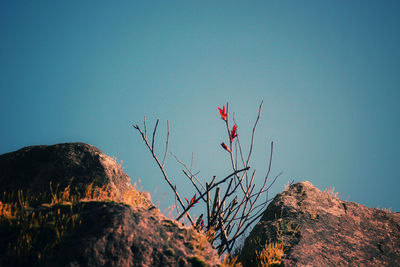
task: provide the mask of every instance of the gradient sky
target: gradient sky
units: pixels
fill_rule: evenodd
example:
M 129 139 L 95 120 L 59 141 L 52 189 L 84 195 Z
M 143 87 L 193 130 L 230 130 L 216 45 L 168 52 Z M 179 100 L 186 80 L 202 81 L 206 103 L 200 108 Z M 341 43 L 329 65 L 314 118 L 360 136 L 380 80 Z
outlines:
M 264 100 L 264 107 L 256 135 L 254 156 L 251 166 L 256 168 L 261 181 L 267 167 L 270 141 L 275 141 L 272 175 L 284 172 L 271 191 L 272 196 L 281 191 L 289 180 L 300 181 L 308 180 L 321 189 L 334 187 L 342 199 L 353 201 L 372 207 L 384 207 L 400 211 L 399 146 L 400 126 L 399 112 L 400 86 L 400 1 L 112 1 L 2 1 L 0 5 L 0 153 L 10 152 L 29 145 L 50 144 L 79 141 L 95 145 L 108 155 L 123 161 L 124 169 L 133 181 L 141 179 L 141 186 L 152 193 L 157 188 L 154 199 L 162 199 L 163 192 L 169 192 L 161 207 L 169 206 L 172 194 L 132 124 L 141 123 L 145 114 L 150 126 L 160 117 L 158 152 L 162 155 L 167 119 L 171 125 L 170 151 L 189 164 L 194 152 L 194 168 L 205 181 L 213 175 L 221 177 L 230 172 L 227 155 L 218 144 L 226 140 L 226 130 L 216 108 L 229 101 L 231 110 L 235 112 L 239 127 L 238 132 L 246 151 L 260 100 Z M 167 161 L 167 171 L 183 196 L 191 197 L 193 191 L 171 155 Z

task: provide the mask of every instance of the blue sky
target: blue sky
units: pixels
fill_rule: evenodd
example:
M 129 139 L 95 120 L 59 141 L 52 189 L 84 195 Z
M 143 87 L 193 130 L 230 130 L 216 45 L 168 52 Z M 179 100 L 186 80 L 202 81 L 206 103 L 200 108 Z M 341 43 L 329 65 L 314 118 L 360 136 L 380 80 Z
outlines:
M 107 154 L 123 161 L 124 170 L 134 181 L 140 178 L 142 187 L 148 191 L 169 192 L 161 207 L 169 206 L 172 194 L 138 135 L 130 125 L 142 122 L 143 116 L 147 116 L 150 126 L 160 117 L 158 152 L 162 154 L 167 119 L 171 124 L 170 151 L 189 163 L 194 152 L 194 170 L 200 170 L 200 176 L 205 180 L 214 175 L 221 177 L 230 172 L 227 155 L 218 144 L 226 139 L 226 130 L 216 108 L 228 101 L 239 125 L 238 132 L 246 150 L 259 103 L 264 99 L 264 106 L 255 141 L 256 145 L 252 165 L 261 175 L 266 169 L 270 142 L 275 141 L 272 175 L 284 172 L 271 191 L 272 195 L 280 192 L 289 180 L 299 181 L 308 180 L 321 189 L 335 187 L 341 198 L 373 207 L 385 207 L 400 211 L 399 147 L 400 126 L 399 113 L 400 83 L 400 22 L 398 1 L 219 1 L 62 1 L 0 1 L 0 153 L 10 152 L 29 145 L 50 144 L 79 141 L 95 145 Z M 184 196 L 191 196 L 193 192 L 172 156 L 167 159 L 167 171 Z M 154 198 L 162 198 L 158 192 Z

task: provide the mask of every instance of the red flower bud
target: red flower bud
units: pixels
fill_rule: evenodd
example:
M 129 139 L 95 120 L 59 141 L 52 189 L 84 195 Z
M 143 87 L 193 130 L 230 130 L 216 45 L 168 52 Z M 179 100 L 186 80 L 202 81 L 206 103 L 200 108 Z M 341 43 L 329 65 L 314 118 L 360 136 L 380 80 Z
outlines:
M 227 114 L 225 109 L 225 105 L 223 105 L 223 109 L 222 109 L 218 107 L 219 113 L 220 111 L 221 119 L 222 119 L 226 121 L 227 119 L 227 115 L 229 114 Z
M 232 143 L 235 137 L 237 137 L 237 125 L 235 124 L 232 129 L 230 133 L 230 142 Z
M 224 143 L 221 143 L 221 146 L 226 150 L 229 152 L 231 152 L 230 148 Z

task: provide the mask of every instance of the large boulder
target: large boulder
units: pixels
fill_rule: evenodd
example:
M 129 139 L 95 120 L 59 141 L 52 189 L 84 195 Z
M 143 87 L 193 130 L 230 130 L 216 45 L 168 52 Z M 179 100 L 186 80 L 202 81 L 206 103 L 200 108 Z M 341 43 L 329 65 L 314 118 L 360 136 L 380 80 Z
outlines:
M 15 152 L 0 155 L 0 191 L 5 191 L 0 200 L 0 266 L 216 266 L 220 261 L 217 253 L 208 242 L 205 235 L 172 219 L 165 217 L 151 202 L 147 196 L 130 185 L 130 179 L 116 162 L 91 145 L 78 143 L 49 146 L 37 146 L 24 148 Z M 97 195 L 86 194 L 88 189 L 102 188 Z M 58 188 L 60 194 L 55 193 L 49 186 L 50 182 Z M 50 193 L 50 198 L 43 197 L 35 198 L 38 194 L 45 197 Z M 30 199 L 36 199 L 35 205 L 31 205 Z M 17 190 L 17 194 L 17 200 L 12 198 Z M 73 198 L 74 192 L 81 198 Z
M 82 194 L 87 185 L 92 184 L 99 187 L 104 186 L 109 186 L 114 191 L 119 194 L 123 194 L 126 190 L 130 189 L 131 182 L 129 177 L 112 158 L 104 154 L 97 148 L 91 145 L 80 143 L 64 143 L 49 146 L 43 145 L 26 147 L 17 151 L 0 155 L 0 192 L 4 191 L 8 192 L 20 190 L 26 191 L 27 190 L 34 194 L 42 194 L 49 195 L 51 189 L 50 182 L 52 182 L 53 191 L 57 190 L 61 191 L 69 185 L 74 193 L 78 193 Z
M 245 242 L 240 259 L 244 266 L 257 266 L 260 261 L 260 256 L 271 257 L 277 254 L 261 252 L 275 252 L 283 247 L 284 255 L 281 260 L 282 266 L 400 266 L 400 213 L 371 208 L 356 203 L 341 200 L 334 194 L 320 191 L 309 182 L 301 182 L 291 186 L 283 192 L 277 195 L 267 208 L 261 219 L 251 232 Z

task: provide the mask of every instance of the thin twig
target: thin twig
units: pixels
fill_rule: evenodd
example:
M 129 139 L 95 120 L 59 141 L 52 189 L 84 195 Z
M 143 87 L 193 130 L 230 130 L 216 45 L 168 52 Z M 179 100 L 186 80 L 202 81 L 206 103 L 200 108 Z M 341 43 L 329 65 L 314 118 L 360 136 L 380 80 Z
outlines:
M 192 178 L 193 176 L 192 177 L 190 176 L 189 175 L 185 170 L 182 170 L 185 175 L 186 176 L 187 176 L 192 183 L 198 193 L 201 195 L 202 193 L 195 182 L 194 182 Z M 203 198 L 205 197 L 202 198 L 205 203 L 207 201 Z
M 271 148 L 269 164 L 268 170 L 262 186 L 258 193 L 255 194 L 256 197 L 255 198 L 254 202 L 250 204 L 249 212 L 247 214 L 246 212 L 245 220 L 243 220 L 243 222 L 246 222 L 250 213 L 253 209 L 255 204 L 262 193 L 266 185 L 271 168 L 272 163 L 273 147 L 273 142 L 271 142 Z M 240 226 L 242 222 L 242 221 L 242 219 L 239 224 Z M 243 211 L 245 210 L 247 205 L 245 205 L 245 207 Z M 245 213 L 242 213 L 242 218 L 244 214 Z M 250 198 L 251 200 L 251 197 Z
M 174 192 L 179 202 L 183 209 L 185 209 L 185 205 L 183 204 L 182 200 L 179 195 L 179 194 L 168 177 L 164 169 L 154 151 L 148 142 L 147 138 L 146 137 L 143 132 L 137 124 L 136 126 L 132 126 L 137 130 L 138 130 L 141 135 L 143 140 L 150 151 L 153 157 L 160 169 L 165 179 L 171 188 Z M 190 215 L 186 210 L 185 213 L 193 226 L 194 223 Z M 154 136 L 155 130 L 153 133 L 153 142 L 154 140 Z M 156 126 L 158 124 L 157 122 Z
M 147 139 L 147 127 L 146 122 L 146 118 L 144 115 L 144 134 Z
M 267 194 L 269 189 L 270 189 L 277 179 L 278 178 L 284 173 L 282 172 L 281 172 L 276 176 L 275 176 L 273 180 L 269 186 L 262 191 L 260 192 L 262 193 L 267 192 Z
M 254 144 L 254 138 L 256 127 L 258 123 L 260 116 L 261 111 L 263 103 L 263 101 L 262 101 L 259 107 L 259 109 L 257 117 L 253 127 L 252 135 L 251 139 L 251 143 L 248 157 L 246 163 L 245 167 L 246 165 L 247 167 L 251 156 Z
M 159 119 L 157 119 L 153 132 L 152 141 L 151 150 L 154 151 L 154 144 L 155 136 L 157 128 L 159 121 Z
M 249 167 L 239 170 L 234 172 L 229 175 L 217 183 L 213 184 L 210 184 L 210 186 L 209 190 L 203 193 L 199 198 L 203 198 L 207 193 L 207 192 L 212 190 L 214 188 L 223 183 L 232 176 L 236 175 L 236 174 L 249 169 Z M 176 220 L 178 220 L 184 215 L 186 211 L 190 209 L 193 205 L 188 205 L 190 206 L 186 207 L 184 211 L 178 216 Z
M 243 155 L 242 148 L 240 143 L 240 139 L 238 135 L 236 138 L 237 139 L 236 143 L 237 142 L 239 148 L 240 156 L 243 166 L 246 166 Z M 242 174 L 246 176 L 246 186 L 248 186 L 248 176 L 247 172 L 245 172 Z M 234 124 L 236 124 L 237 126 L 236 120 L 234 115 L 233 118 Z M 243 179 L 243 176 L 240 178 Z M 237 166 L 237 163 L 236 164 Z
M 268 197 L 268 191 L 275 182 L 281 173 L 276 176 L 270 185 L 268 185 L 269 177 L 271 170 L 273 150 L 273 142 L 271 142 L 271 148 L 268 168 L 261 187 L 256 193 L 253 193 L 256 187 L 254 181 L 256 172 L 254 170 L 250 178 L 248 173 L 250 160 L 253 152 L 255 133 L 260 118 L 263 102 L 261 101 L 256 119 L 252 130 L 250 147 L 246 160 L 244 155 L 238 135 L 234 141 L 231 137 L 231 131 L 229 124 L 229 103 L 226 103 L 226 114 L 228 115 L 225 122 L 229 140 L 229 155 L 233 171 L 230 175 L 215 183 L 216 177 L 215 175 L 210 183 L 206 183 L 205 189 L 201 182 L 197 177 L 197 173 L 193 175 L 193 165 L 194 157 L 193 152 L 191 157 L 190 168 L 171 153 L 175 158 L 183 167 L 183 174 L 189 178 L 199 195 L 199 197 L 185 206 L 180 197 L 175 186 L 174 187 L 165 172 L 166 156 L 168 152 L 169 135 L 170 131 L 169 124 L 167 120 L 167 135 L 165 151 L 161 164 L 154 151 L 155 137 L 159 120 L 155 123 L 151 144 L 147 141 L 147 132 L 146 117 L 144 117 L 144 134 L 141 130 L 138 125 L 134 126 L 140 133 L 146 145 L 149 149 L 163 174 L 165 179 L 175 193 L 175 202 L 178 201 L 183 210 L 181 214 L 177 202 L 176 204 L 178 215 L 176 220 L 180 220 L 185 214 L 194 227 L 195 225 L 189 214 L 189 210 L 201 200 L 205 202 L 207 206 L 207 230 L 213 229 L 216 231 L 211 243 L 216 242 L 219 255 L 226 251 L 231 252 L 238 238 L 244 234 L 250 225 L 260 218 L 266 205 L 271 201 Z M 257 203 L 264 192 L 267 192 L 266 200 L 261 203 Z M 210 193 L 216 188 L 214 200 L 210 199 Z M 243 191 L 242 197 L 238 198 L 237 190 Z M 237 125 L 235 118 L 235 113 L 232 113 L 233 124 Z M 226 188 L 226 189 L 222 195 L 221 188 Z M 243 164 L 243 168 L 239 170 L 237 168 Z M 203 192 L 197 185 L 197 183 L 201 185 Z M 235 195 L 232 201 L 231 195 Z
M 168 150 L 169 137 L 170 131 L 169 121 L 167 119 L 167 131 L 166 146 L 165 152 L 162 164 L 162 167 L 164 167 L 167 154 Z
M 196 174 L 193 174 L 191 169 L 189 169 L 185 163 L 179 159 L 176 155 L 171 152 L 171 153 L 178 163 L 180 163 L 186 170 L 186 171 L 190 173 L 190 177 L 186 174 L 185 174 L 191 181 L 193 177 L 198 183 L 199 183 L 203 190 L 206 190 L 204 186 L 201 182 L 197 177 L 197 174 L 201 172 L 197 172 Z M 192 182 L 193 184 L 193 181 Z

